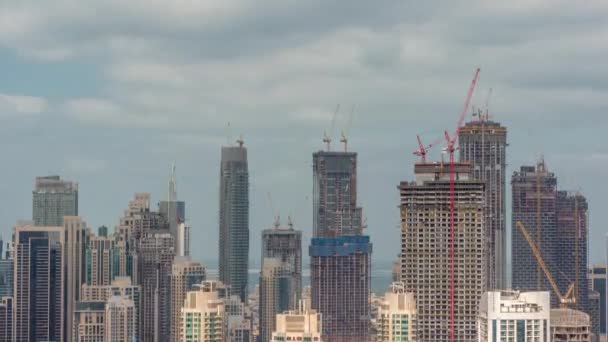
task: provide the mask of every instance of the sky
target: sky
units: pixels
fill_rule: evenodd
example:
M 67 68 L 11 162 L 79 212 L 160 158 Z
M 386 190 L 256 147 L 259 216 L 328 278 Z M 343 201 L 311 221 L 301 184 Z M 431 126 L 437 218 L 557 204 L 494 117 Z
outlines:
M 549 169 L 557 174 L 559 188 L 582 191 L 590 203 L 590 263 L 605 260 L 607 224 L 603 211 L 608 205 L 608 145 L 604 135 L 608 125 L 608 1 L 544 0 L 483 1 L 245 0 L 87 0 L 4 0 L 0 4 L 0 204 L 0 231 L 6 239 L 17 220 L 31 218 L 31 194 L 36 176 L 56 174 L 80 184 L 80 214 L 93 229 L 103 224 L 113 228 L 135 192 L 150 192 L 155 203 L 165 198 L 172 162 L 176 162 L 178 197 L 187 202 L 187 215 L 192 227 L 192 254 L 212 266 L 217 257 L 219 170 L 220 146 L 233 143 L 242 134 L 249 153 L 251 250 L 251 263 L 259 263 L 260 231 L 271 226 L 275 215 L 292 216 L 307 242 L 312 230 L 312 153 L 323 148 L 323 132 L 333 133 L 336 150 L 341 130 L 349 137 L 349 149 L 358 152 L 359 203 L 363 207 L 374 248 L 374 262 L 394 260 L 399 251 L 398 183 L 412 178 L 417 133 L 428 143 L 447 130 L 454 131 L 475 68 L 482 68 L 472 105 L 488 108 L 492 118 L 508 127 L 508 177 L 522 165 L 533 165 L 542 154 Z M 342 106 L 332 131 L 332 116 L 337 103 Z M 439 147 L 428 158 L 440 159 Z

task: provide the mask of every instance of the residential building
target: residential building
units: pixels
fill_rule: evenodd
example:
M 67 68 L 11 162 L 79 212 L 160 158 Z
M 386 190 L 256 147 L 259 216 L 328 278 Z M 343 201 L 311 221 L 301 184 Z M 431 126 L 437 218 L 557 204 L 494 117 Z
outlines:
M 480 302 L 478 324 L 478 342 L 508 341 L 527 342 L 552 342 L 550 329 L 551 321 L 550 296 L 548 291 L 523 292 L 508 290 L 501 291 L 490 291 L 483 294 Z
M 247 306 L 243 303 L 238 295 L 232 295 L 226 296 L 225 293 L 220 292 L 220 294 L 223 298 L 225 305 L 225 315 L 226 337 L 228 341 L 235 342 L 253 342 L 253 322 L 252 313 Z
M 66 322 L 66 332 L 67 342 L 71 342 L 74 335 L 71 333 L 74 331 L 72 315 L 76 310 L 76 305 L 80 300 L 81 286 L 86 283 L 86 247 L 88 243 L 90 235 L 90 230 L 86 227 L 86 223 L 79 217 L 75 216 L 65 216 L 63 222 L 64 234 L 64 248 L 65 284 L 65 297 L 66 313 L 67 317 Z
M 372 245 L 368 236 L 358 235 L 360 236 L 344 236 L 332 238 L 313 238 L 309 250 L 311 258 L 311 268 L 312 308 L 321 314 L 323 318 L 323 340 L 327 342 L 367 342 L 370 334 L 370 276 Z
M 393 282 L 380 303 L 376 317 L 376 325 L 378 330 L 376 334 L 376 342 L 412 342 L 417 341 L 416 336 L 416 326 L 417 322 L 416 305 L 413 293 L 409 293 L 405 291 L 405 285 L 401 282 Z
M 199 288 L 188 292 L 181 312 L 182 316 L 181 342 L 225 342 L 225 304 L 219 293 L 218 288 L 222 284 L 216 281 L 204 281 Z
M 86 283 L 89 285 L 110 285 L 116 272 L 114 269 L 115 265 L 116 267 L 114 257 L 118 254 L 115 250 L 115 241 L 112 237 L 91 235 L 89 242 L 86 247 Z
M 141 316 L 143 333 L 142 338 L 145 341 L 170 341 L 170 335 L 171 310 L 170 301 L 170 280 L 171 268 L 175 254 L 174 247 L 174 239 L 168 230 L 156 230 L 143 233 L 138 249 L 139 273 L 139 283 L 142 287 L 142 312 Z
M 105 302 L 96 302 L 82 301 L 76 303 L 74 314 L 73 312 L 74 327 L 72 340 L 76 342 L 105 342 L 105 322 L 106 318 L 105 311 Z
M 311 269 L 312 307 L 323 316 L 323 340 L 327 342 L 350 342 L 367 341 L 370 331 L 370 278 L 372 245 L 368 236 L 362 235 L 364 227 L 362 216 L 362 209 L 357 202 L 357 152 L 333 152 L 328 150 L 313 153 L 313 237 L 309 251 L 311 259 Z
M 62 226 L 64 216 L 78 216 L 78 184 L 73 182 L 61 180 L 60 176 L 52 175 L 54 176 L 37 177 L 35 183 L 35 187 L 32 194 L 33 202 L 32 212 L 34 224 L 38 226 Z
M 13 297 L 0 297 L 0 342 L 9 342 L 13 341 Z
M 592 342 L 591 324 L 591 320 L 589 315 L 581 311 L 565 308 L 555 308 L 551 310 L 550 317 L 551 341 L 556 342 Z
M 105 342 L 109 342 L 138 341 L 138 333 L 137 310 L 135 302 L 127 296 L 112 296 L 105 302 Z
M 487 249 L 487 289 L 501 289 L 506 287 L 507 262 L 506 255 L 506 192 L 505 188 L 506 180 L 506 163 L 507 129 L 499 123 L 488 120 L 487 114 L 477 113 L 477 119 L 466 123 L 459 131 L 458 137 L 459 151 L 459 161 L 464 162 L 470 162 L 472 166 L 472 178 L 485 182 Z
M 323 332 L 321 314 L 311 309 L 302 302 L 299 305 L 297 310 L 292 310 L 276 315 L 276 327 L 271 339 L 272 342 L 299 341 L 320 342 L 324 341 L 322 337 Z
M 42 227 L 30 225 L 16 225 L 15 230 L 15 247 L 14 260 L 15 264 L 14 295 L 14 342 L 43 341 L 64 341 L 66 334 L 65 326 L 66 314 L 64 289 L 65 283 L 64 276 L 65 272 L 64 245 L 66 230 L 62 227 Z
M 130 277 L 117 277 L 112 281 L 111 285 L 92 285 L 84 284 L 82 287 L 82 292 L 81 297 L 83 301 L 99 301 L 108 303 L 112 297 L 119 297 L 127 299 L 133 302 L 133 320 L 135 323 L 135 330 L 133 333 L 136 341 L 139 341 L 139 336 L 143 336 L 143 327 L 139 317 L 141 316 L 142 309 L 141 286 L 132 284 Z M 118 332 L 110 336 L 123 336 L 123 334 L 131 334 L 130 330 L 124 327 L 117 328 L 112 325 L 112 329 L 127 329 L 123 332 Z M 127 314 L 126 319 L 132 319 Z M 107 316 L 109 321 L 111 317 Z M 107 312 L 107 305 L 106 307 L 106 314 Z
M 455 163 L 454 168 L 454 217 L 458 224 L 454 232 L 454 250 L 451 254 L 450 199 L 450 165 L 446 163 L 415 163 L 414 171 L 415 180 L 411 182 L 403 182 L 399 185 L 401 221 L 401 279 L 407 292 L 415 293 L 417 317 L 417 338 L 422 341 L 430 341 L 441 342 L 450 340 L 451 312 L 451 264 L 453 259 L 454 271 L 454 339 L 458 341 L 474 341 L 477 337 L 475 322 L 478 314 L 479 300 L 486 287 L 486 230 L 485 222 L 484 183 L 471 177 L 471 163 Z
M 171 270 L 170 279 L 171 308 L 170 317 L 171 322 L 170 329 L 170 342 L 180 342 L 181 318 L 181 312 L 187 292 L 193 290 L 194 286 L 205 280 L 205 269 L 199 262 L 193 261 L 189 257 L 177 256 L 174 260 Z
M 242 140 L 239 140 L 239 146 L 222 147 L 221 154 L 219 204 L 219 278 L 224 284 L 229 285 L 234 293 L 239 295 L 242 301 L 246 300 L 248 291 L 249 235 L 249 178 L 247 156 L 247 149 L 243 147 Z
M 263 342 L 270 342 L 272 333 L 275 329 L 276 319 L 276 315 L 283 312 L 291 309 L 290 304 L 293 300 L 292 296 L 295 298 L 299 297 L 294 290 L 295 287 L 292 268 L 291 264 L 284 261 L 277 257 L 265 257 L 263 261 L 260 277 L 259 288 L 260 292 L 259 299 L 259 317 L 260 321 L 259 325 L 261 340 Z

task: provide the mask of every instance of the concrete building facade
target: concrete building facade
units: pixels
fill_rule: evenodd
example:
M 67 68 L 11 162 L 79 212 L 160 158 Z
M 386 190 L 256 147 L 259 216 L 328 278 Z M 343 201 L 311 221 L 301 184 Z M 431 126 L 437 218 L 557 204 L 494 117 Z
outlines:
M 86 247 L 85 257 L 86 259 L 86 283 L 90 285 L 110 285 L 116 272 L 114 271 L 115 262 L 114 258 L 116 254 L 115 249 L 115 242 L 113 238 L 92 235 L 89 242 Z
M 134 301 L 128 297 L 122 296 L 112 296 L 105 302 L 105 338 L 104 342 L 109 342 L 138 341 L 138 334 L 137 309 Z
M 302 302 L 298 305 L 298 309 L 285 312 L 277 315 L 276 318 L 275 331 L 272 333 L 271 342 L 302 341 L 315 342 L 323 342 L 322 333 L 323 335 L 321 314 L 311 309 Z
M 450 268 L 450 165 L 442 163 L 416 163 L 414 170 L 415 182 L 403 182 L 399 185 L 401 221 L 401 280 L 405 286 L 405 291 L 415 293 L 418 320 L 417 329 L 417 338 L 422 341 L 449 341 L 450 333 L 450 289 L 451 285 Z M 454 235 L 454 292 L 455 312 L 454 321 L 455 339 L 459 341 L 471 341 L 477 338 L 476 328 L 479 300 L 486 287 L 486 238 L 484 190 L 484 183 L 471 177 L 471 163 L 455 163 L 455 221 L 458 222 Z
M 589 275 L 589 279 L 591 286 L 592 291 L 597 292 L 599 296 L 599 334 L 604 337 L 606 336 L 608 323 L 607 318 L 606 312 L 608 296 L 608 279 L 607 264 L 596 264 L 591 267 Z
M 487 289 L 501 289 L 506 287 L 507 266 L 506 251 L 506 161 L 507 129 L 499 123 L 487 120 L 483 115 L 479 115 L 477 120 L 466 123 L 459 131 L 458 139 L 459 149 L 459 161 L 464 162 L 471 162 L 473 169 L 471 178 L 485 182 L 487 242 Z
M 13 297 L 0 297 L 0 342 L 9 342 L 13 341 Z
M 381 301 L 376 314 L 376 323 L 377 329 L 375 342 L 412 342 L 417 341 L 416 336 L 416 327 L 417 321 L 416 304 L 413 293 L 409 293 L 405 291 L 405 285 L 401 282 L 393 282 Z
M 283 312 L 291 309 L 290 304 L 297 296 L 294 290 L 295 285 L 293 275 L 292 265 L 276 257 L 265 257 L 263 261 L 259 285 L 259 329 L 262 342 L 270 342 L 272 333 L 275 329 L 276 319 L 276 315 Z
M 218 288 L 221 284 L 215 281 L 204 281 L 199 288 L 188 292 L 181 312 L 182 316 L 181 339 L 182 342 L 224 342 L 226 325 L 225 320 L 225 304 L 219 293 Z
M 506 342 L 510 341 L 525 342 L 552 342 L 550 328 L 551 320 L 550 295 L 548 291 L 524 292 L 505 290 L 506 291 L 490 291 L 483 294 L 480 302 L 478 324 L 478 342 Z
M 14 267 L 14 262 L 13 257 L 10 250 L 10 243 L 6 243 L 6 254 L 3 250 L 4 244 L 2 238 L 0 238 L 0 298 L 5 297 L 13 297 Z
M 247 156 L 247 149 L 241 146 L 222 147 L 221 154 L 219 204 L 219 279 L 225 284 L 231 286 L 233 293 L 237 294 L 245 301 L 248 293 L 249 234 L 249 178 Z
M 551 341 L 556 342 L 592 342 L 591 323 L 591 319 L 589 315 L 581 311 L 565 308 L 553 308 L 550 315 L 551 320 L 550 324 L 551 330 Z
M 68 342 L 72 341 L 74 335 L 71 333 L 74 331 L 72 315 L 76 310 L 76 305 L 81 299 L 81 286 L 86 283 L 86 247 L 89 243 L 90 234 L 90 230 L 86 227 L 86 223 L 79 217 L 75 216 L 65 216 L 63 224 L 65 241 L 64 245 L 65 285 L 65 299 L 67 319 L 66 320 L 66 334 Z
M 64 216 L 78 216 L 78 184 L 73 182 L 62 180 L 59 176 L 53 175 L 54 176 L 37 177 L 35 183 L 35 187 L 32 193 L 33 202 L 32 211 L 32 217 L 35 225 L 40 226 L 62 226 Z
M 82 301 L 76 303 L 73 315 L 73 323 L 72 340 L 76 342 L 105 342 L 105 323 L 106 318 L 105 311 L 105 302 L 96 302 Z
M 170 280 L 171 311 L 170 316 L 171 321 L 170 330 L 170 342 L 180 342 L 181 320 L 181 312 L 187 292 L 193 290 L 194 286 L 205 280 L 205 269 L 199 262 L 193 261 L 188 257 L 181 256 L 175 258 L 171 269 Z

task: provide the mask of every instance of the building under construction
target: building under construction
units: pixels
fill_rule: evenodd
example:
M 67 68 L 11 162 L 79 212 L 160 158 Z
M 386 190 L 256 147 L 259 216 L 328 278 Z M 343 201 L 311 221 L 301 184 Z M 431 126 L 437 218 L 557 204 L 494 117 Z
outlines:
M 472 175 L 474 179 L 484 181 L 486 186 L 485 191 L 486 207 L 487 247 L 487 285 L 488 289 L 503 289 L 507 287 L 506 280 L 506 195 L 505 187 L 506 177 L 506 163 L 507 129 L 499 123 L 487 120 L 487 116 L 478 112 L 478 119 L 467 123 L 459 130 L 459 158 L 461 162 L 468 161 L 473 165 Z
M 323 342 L 365 342 L 369 340 L 370 320 L 370 275 L 372 246 L 368 236 L 363 236 L 362 209 L 357 206 L 357 154 L 353 152 L 335 152 L 327 150 L 313 153 L 313 237 L 309 251 L 311 259 L 311 307 L 321 314 L 323 322 Z
M 561 308 L 557 309 L 551 309 L 550 322 L 552 341 L 557 342 L 589 342 L 593 341 L 590 329 L 591 320 L 589 315 L 581 311 L 565 308 Z
M 401 280 L 405 286 L 405 291 L 415 293 L 418 319 L 417 330 L 417 338 L 421 341 L 450 341 L 450 274 L 451 257 L 450 252 L 450 165 L 441 163 L 416 163 L 415 168 L 415 182 L 402 182 L 399 187 L 400 194 L 401 228 Z M 486 288 L 486 240 L 484 200 L 484 183 L 471 178 L 471 163 L 455 163 L 454 201 L 454 214 L 456 225 L 454 234 L 454 301 L 456 309 L 454 317 L 455 341 L 473 341 L 477 339 L 476 322 L 478 313 L 479 301 Z

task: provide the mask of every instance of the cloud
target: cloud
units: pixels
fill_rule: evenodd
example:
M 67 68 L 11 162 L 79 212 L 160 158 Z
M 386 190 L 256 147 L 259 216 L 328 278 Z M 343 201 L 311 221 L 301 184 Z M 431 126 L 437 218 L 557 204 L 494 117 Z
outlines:
M 66 166 L 69 172 L 79 174 L 87 174 L 98 173 L 104 171 L 107 167 L 107 161 L 99 159 L 95 159 L 83 157 L 71 157 L 66 159 Z
M 48 103 L 46 99 L 39 97 L 20 95 L 0 94 L 0 116 L 23 114 L 29 115 L 34 114 L 38 114 L 46 111 L 48 107 Z

